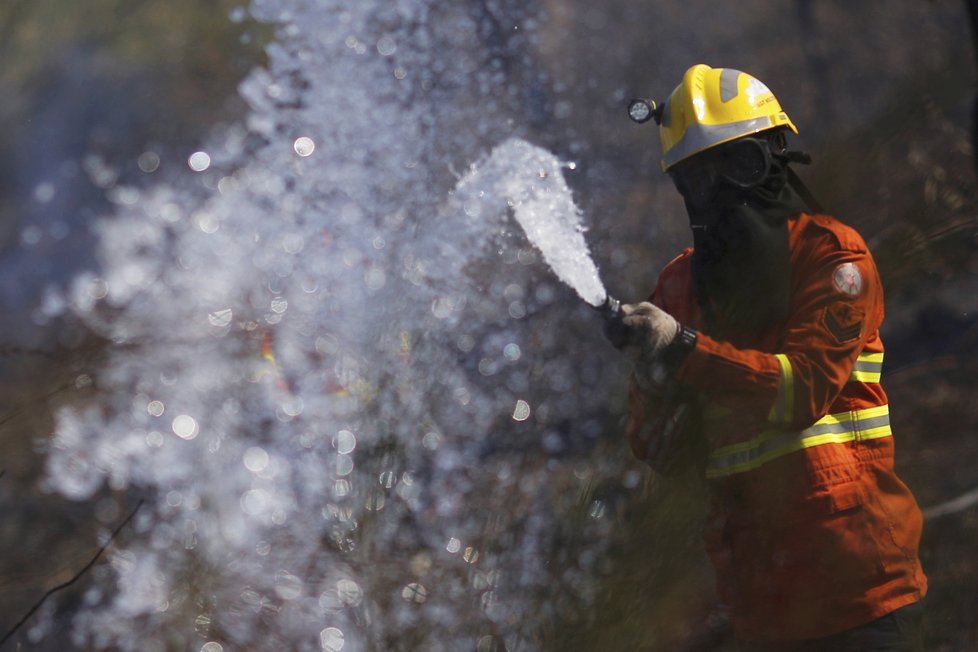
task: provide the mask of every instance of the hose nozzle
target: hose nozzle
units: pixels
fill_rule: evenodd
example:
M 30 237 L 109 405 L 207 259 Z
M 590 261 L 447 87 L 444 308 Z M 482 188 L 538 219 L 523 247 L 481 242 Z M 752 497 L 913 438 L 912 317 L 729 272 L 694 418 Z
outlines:
M 621 311 L 621 302 L 617 299 L 609 295 L 602 304 L 595 307 L 604 317 L 604 333 L 606 337 L 615 347 L 620 349 L 627 344 L 628 338 L 628 330 L 623 322 L 623 315 Z
M 595 307 L 608 318 L 619 317 L 620 319 L 621 303 L 618 299 L 608 295 L 602 305 Z

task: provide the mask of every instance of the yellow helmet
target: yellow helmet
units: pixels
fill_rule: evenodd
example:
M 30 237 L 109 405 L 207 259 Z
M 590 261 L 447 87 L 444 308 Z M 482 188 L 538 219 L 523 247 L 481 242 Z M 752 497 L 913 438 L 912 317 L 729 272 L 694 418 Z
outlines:
M 797 130 L 771 91 L 761 82 L 749 74 L 734 69 L 714 68 L 698 63 L 687 70 L 681 84 L 675 88 L 663 108 L 659 129 L 663 156 L 662 165 L 664 171 L 681 161 L 695 154 L 740 137 L 785 125 L 797 134 Z

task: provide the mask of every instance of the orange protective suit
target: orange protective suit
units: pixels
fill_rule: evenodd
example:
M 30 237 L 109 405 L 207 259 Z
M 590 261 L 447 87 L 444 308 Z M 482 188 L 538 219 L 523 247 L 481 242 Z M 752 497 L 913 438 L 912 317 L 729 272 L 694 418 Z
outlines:
M 887 397 L 879 383 L 884 348 L 877 332 L 883 319 L 883 296 L 875 264 L 859 233 L 828 216 L 802 214 L 788 220 L 792 298 L 788 320 L 732 343 L 710 338 L 694 295 L 689 249 L 667 265 L 650 300 L 683 323 L 700 331 L 696 344 L 675 373 L 698 419 L 679 436 L 702 443 L 704 472 L 711 488 L 712 503 L 705 534 L 707 549 L 716 568 L 719 597 L 730 606 L 736 636 L 747 641 L 799 640 L 823 637 L 858 626 L 922 598 L 928 586 L 917 555 L 923 518 L 912 494 L 894 472 L 894 443 L 889 424 Z M 661 395 L 631 384 L 628 438 L 637 457 L 647 457 L 649 428 L 668 409 Z

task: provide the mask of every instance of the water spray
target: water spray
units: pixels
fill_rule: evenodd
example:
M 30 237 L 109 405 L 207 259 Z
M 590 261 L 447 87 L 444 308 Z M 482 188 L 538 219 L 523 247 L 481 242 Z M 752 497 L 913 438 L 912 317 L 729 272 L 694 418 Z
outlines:
M 493 213 L 510 209 L 529 240 L 541 253 L 545 261 L 559 279 L 577 292 L 582 299 L 605 317 L 605 332 L 616 345 L 625 335 L 620 301 L 607 293 L 584 238 L 585 228 L 582 223 L 582 215 L 563 176 L 563 169 L 574 169 L 573 165 L 562 162 L 549 152 L 520 139 L 510 139 L 497 146 L 485 160 L 474 166 L 459 183 L 454 195 L 466 205 L 474 200 L 473 191 L 482 205 L 489 204 Z
M 600 560 L 610 544 L 615 519 L 589 517 L 567 529 L 579 457 L 588 464 L 588 482 L 625 476 L 620 458 L 567 448 L 563 423 L 586 424 L 608 404 L 618 369 L 603 359 L 569 355 L 568 333 L 547 332 L 521 319 L 526 311 L 505 293 L 528 268 L 486 265 L 487 242 L 512 252 L 510 215 L 514 213 L 551 268 L 590 305 L 616 312 L 587 253 L 579 212 L 563 177 L 571 165 L 522 140 L 505 141 L 446 198 L 441 191 L 447 166 L 512 133 L 514 116 L 497 101 L 512 82 L 492 65 L 498 56 L 489 45 L 449 35 L 481 33 L 470 10 L 435 1 L 253 0 L 250 15 L 281 27 L 264 66 L 241 82 L 249 118 L 201 145 L 215 165 L 139 189 L 118 188 L 116 209 L 91 227 L 97 265 L 42 302 L 47 319 L 68 313 L 112 345 L 97 368 L 98 388 L 57 410 L 54 432 L 46 443 L 45 483 L 75 501 L 100 500 L 100 491 L 138 491 L 148 499 L 111 573 L 97 578 L 79 606 L 69 636 L 81 647 L 157 650 L 176 648 L 320 649 L 353 652 L 397 646 L 414 649 L 541 649 L 551 622 L 565 616 L 541 596 L 555 586 L 584 607 L 594 598 L 593 564 L 555 568 L 551 552 L 570 538 L 582 559 Z M 274 336 L 274 358 L 290 381 L 283 388 L 262 345 L 266 331 Z M 527 455 L 526 435 L 539 436 L 540 455 Z M 543 306 L 553 298 L 542 286 L 529 300 Z M 51 625 L 37 625 L 38 637 L 63 635 Z M 526 23 L 514 7 L 505 23 Z

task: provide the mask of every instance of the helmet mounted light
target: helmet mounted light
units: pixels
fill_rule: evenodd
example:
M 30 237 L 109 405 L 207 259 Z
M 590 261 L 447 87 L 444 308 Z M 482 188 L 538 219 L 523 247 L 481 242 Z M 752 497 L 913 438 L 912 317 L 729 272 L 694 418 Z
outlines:
M 631 120 L 639 124 L 644 123 L 653 118 L 657 124 L 661 121 L 663 107 L 657 104 L 654 100 L 642 98 L 631 99 L 627 107 L 628 114 Z

